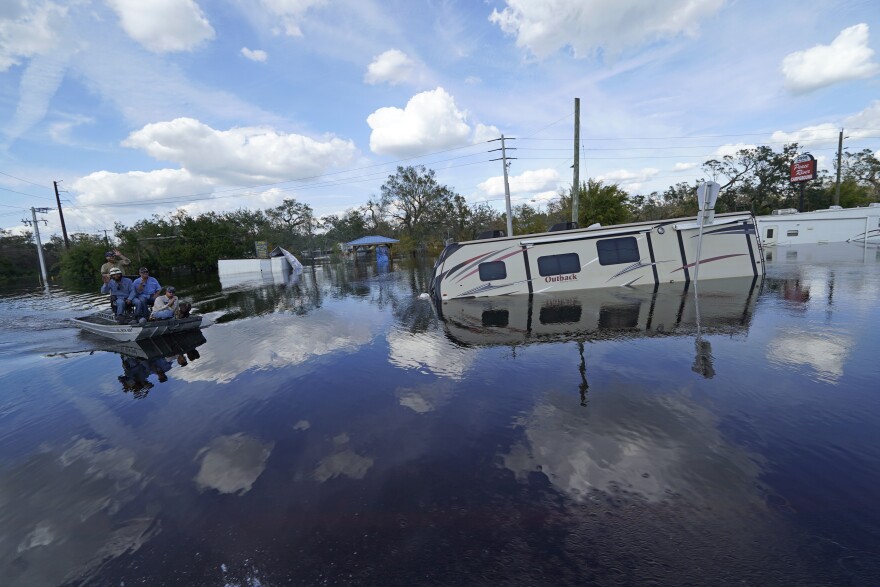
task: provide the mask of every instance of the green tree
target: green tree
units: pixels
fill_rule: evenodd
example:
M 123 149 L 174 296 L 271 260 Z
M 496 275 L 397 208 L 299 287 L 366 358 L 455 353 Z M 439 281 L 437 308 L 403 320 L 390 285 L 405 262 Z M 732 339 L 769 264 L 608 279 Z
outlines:
M 100 273 L 100 267 L 105 261 L 104 254 L 107 250 L 107 246 L 102 237 L 98 236 L 80 233 L 70 234 L 70 248 L 63 251 L 60 260 L 60 272 L 63 279 L 80 280 L 97 280 Z
M 350 209 L 341 216 L 329 215 L 323 218 L 326 238 L 329 243 L 343 243 L 351 241 L 366 235 L 368 232 L 367 223 L 361 211 L 357 209 Z
M 710 160 L 703 164 L 704 170 L 714 178 L 720 178 L 721 190 L 716 210 L 721 212 L 744 208 L 749 209 L 755 214 L 766 214 L 775 208 L 793 204 L 797 201 L 797 192 L 790 182 L 790 166 L 798 154 L 799 147 L 796 142 L 784 146 L 779 153 L 767 146 L 761 146 L 740 150 L 734 155 L 727 155 L 720 160 Z
M 880 161 L 874 153 L 869 149 L 865 149 L 856 153 L 844 153 L 844 163 L 842 171 L 843 179 L 853 181 L 857 184 L 869 188 L 868 195 L 871 201 L 880 201 Z M 841 202 L 843 199 L 843 193 L 841 190 Z
M 512 221 L 514 234 L 528 234 L 544 232 L 548 229 L 547 216 L 536 209 L 526 204 L 523 204 L 512 208 Z
M 600 181 L 591 179 L 586 182 L 582 183 L 579 190 L 579 216 L 578 221 L 580 226 L 584 227 L 597 222 L 604 226 L 625 223 L 631 219 L 631 213 L 628 203 L 628 194 L 616 184 L 605 185 Z
M 450 188 L 437 182 L 434 171 L 421 166 L 399 166 L 396 173 L 389 176 L 381 187 L 381 205 L 394 223 L 398 225 L 403 233 L 418 242 L 423 242 L 433 237 L 438 237 L 445 222 L 445 214 L 455 194 Z

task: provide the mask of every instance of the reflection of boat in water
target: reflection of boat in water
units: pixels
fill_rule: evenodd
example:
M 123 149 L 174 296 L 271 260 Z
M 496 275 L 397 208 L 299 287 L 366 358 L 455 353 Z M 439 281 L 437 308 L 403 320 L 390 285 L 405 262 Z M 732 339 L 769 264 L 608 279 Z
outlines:
M 699 285 L 699 301 L 697 306 L 692 284 L 668 284 L 651 287 L 611 288 L 529 296 L 459 299 L 445 301 L 437 307 L 450 338 L 459 344 L 480 346 L 525 344 L 544 341 L 615 339 L 646 336 L 732 334 L 745 331 L 749 326 L 762 279 L 756 277 L 713 280 Z
M 193 330 L 199 330 L 203 317 L 195 315 L 180 319 L 172 318 L 164 320 L 147 321 L 141 324 L 119 324 L 113 312 L 107 311 L 102 311 L 91 315 L 71 319 L 76 326 L 86 331 L 119 341 L 130 341 L 141 340 L 170 335 Z
M 158 338 L 119 343 L 106 346 L 100 350 L 117 353 L 121 356 L 123 374 L 117 377 L 125 393 L 132 392 L 136 400 L 145 397 L 154 385 L 148 378 L 154 373 L 161 384 L 168 380 L 167 373 L 176 363 L 182 368 L 190 362 L 201 357 L 197 347 L 207 341 L 199 330 Z
M 190 353 L 207 341 L 199 329 L 178 334 L 155 338 L 132 341 L 123 341 L 102 346 L 101 350 L 141 359 L 149 359 L 172 356 Z

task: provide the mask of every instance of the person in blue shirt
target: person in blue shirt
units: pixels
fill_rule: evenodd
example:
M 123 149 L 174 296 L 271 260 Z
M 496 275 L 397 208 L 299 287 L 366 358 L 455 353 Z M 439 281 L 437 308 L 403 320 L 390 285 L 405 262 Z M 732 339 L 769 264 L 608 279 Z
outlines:
M 162 288 L 158 281 L 149 275 L 148 267 L 141 267 L 139 270 L 139 277 L 134 281 L 134 285 L 136 292 L 135 296 L 141 302 L 139 317 L 146 317 L 148 309 L 152 307 L 155 300 Z
M 110 281 L 103 284 L 100 291 L 104 294 L 110 294 L 115 310 L 117 321 L 122 322 L 127 308 L 131 306 L 135 308 L 135 312 L 139 315 L 143 313 L 142 302 L 136 298 L 136 291 L 132 281 L 128 278 L 123 276 L 121 270 L 115 267 L 109 270 Z

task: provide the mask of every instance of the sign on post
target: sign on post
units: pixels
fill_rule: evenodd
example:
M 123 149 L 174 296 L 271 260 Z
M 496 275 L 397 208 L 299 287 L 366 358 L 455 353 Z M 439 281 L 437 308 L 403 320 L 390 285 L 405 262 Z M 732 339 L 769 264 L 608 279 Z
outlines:
M 790 182 L 795 183 L 812 180 L 817 178 L 817 162 L 813 156 L 807 152 L 798 156 L 791 165 L 790 172 Z
M 268 243 L 267 241 L 255 241 L 255 248 L 256 258 L 263 259 L 269 258 Z

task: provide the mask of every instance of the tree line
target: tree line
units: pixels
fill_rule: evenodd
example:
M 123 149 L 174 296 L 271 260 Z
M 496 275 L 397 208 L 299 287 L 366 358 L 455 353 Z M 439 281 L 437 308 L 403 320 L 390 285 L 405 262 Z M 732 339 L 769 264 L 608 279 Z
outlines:
M 435 171 L 418 166 L 399 166 L 365 204 L 341 214 L 317 217 L 310 205 L 288 198 L 275 207 L 264 210 L 241 209 L 228 212 L 208 212 L 194 217 L 181 210 L 165 216 L 154 215 L 128 226 L 116 222 L 114 247 L 118 247 L 137 264 L 162 272 L 177 270 L 204 272 L 215 271 L 218 259 L 253 257 L 256 241 L 267 241 L 270 248 L 281 246 L 307 259 L 312 251 L 337 251 L 337 245 L 369 234 L 398 238 L 397 254 L 437 254 L 446 242 L 471 240 L 484 230 L 506 230 L 506 215 L 486 203 L 469 204 L 456 190 L 437 181 Z M 768 214 L 775 208 L 798 208 L 801 188 L 790 182 L 790 166 L 799 153 L 799 146 L 792 142 L 778 151 L 763 145 L 703 163 L 702 172 L 722 185 L 716 208 L 718 212 L 749 211 L 756 215 Z M 590 179 L 577 188 L 580 227 L 598 222 L 603 225 L 691 216 L 697 213 L 696 182 L 680 182 L 660 192 L 630 195 L 618 185 Z M 96 277 L 110 243 L 105 237 L 73 233 L 69 250 L 56 235 L 43 245 L 50 272 L 69 278 Z M 868 149 L 843 155 L 839 200 L 842 207 L 862 206 L 880 200 L 880 160 Z M 553 224 L 571 220 L 572 189 L 561 189 L 543 208 L 523 204 L 512 207 L 512 223 L 515 234 L 544 232 Z M 0 281 L 38 273 L 39 267 L 30 232 L 19 235 L 0 230 Z M 833 203 L 837 186 L 836 177 L 824 172 L 804 188 L 804 210 L 824 209 Z

